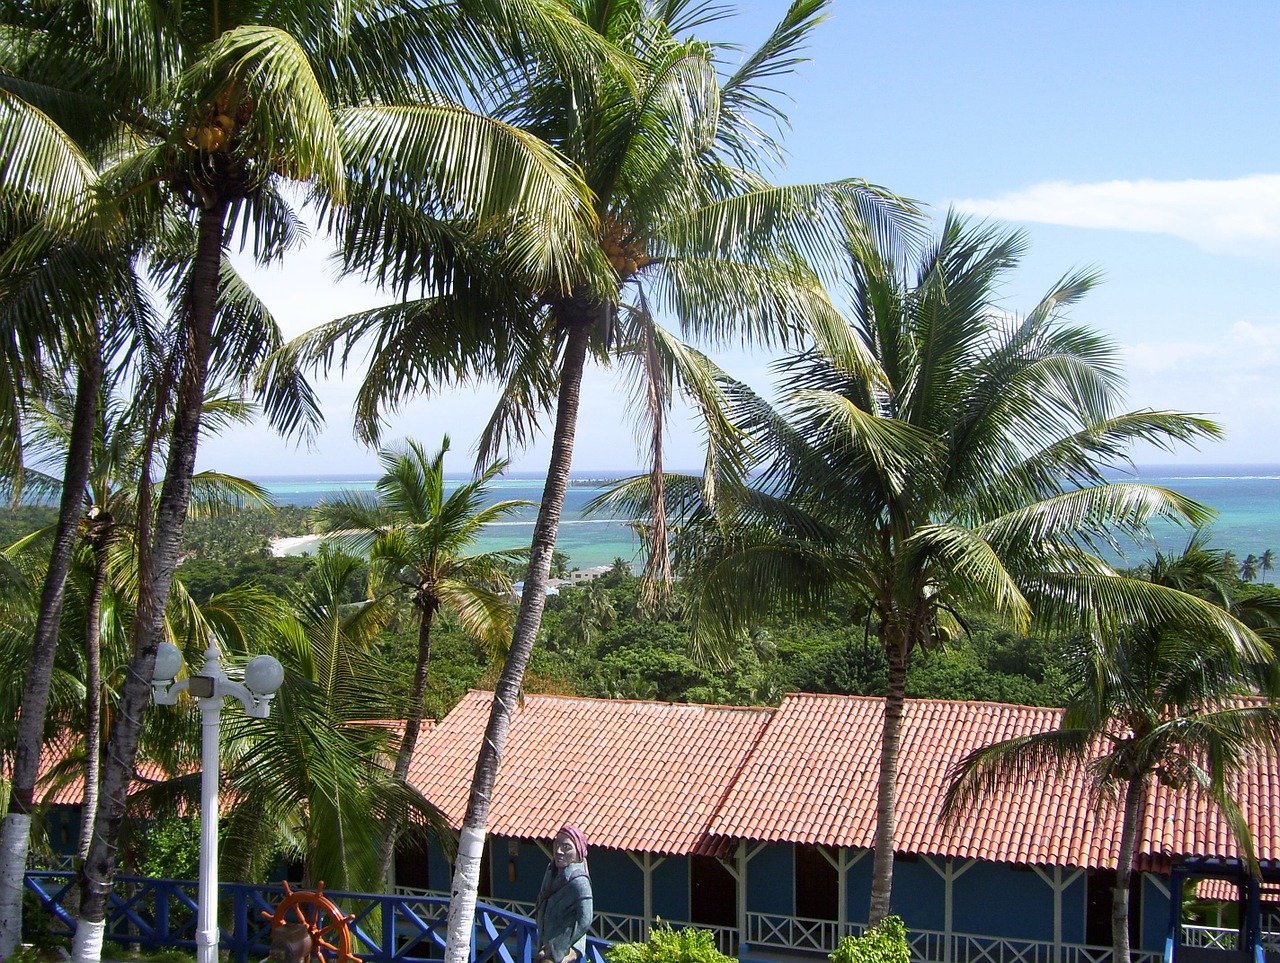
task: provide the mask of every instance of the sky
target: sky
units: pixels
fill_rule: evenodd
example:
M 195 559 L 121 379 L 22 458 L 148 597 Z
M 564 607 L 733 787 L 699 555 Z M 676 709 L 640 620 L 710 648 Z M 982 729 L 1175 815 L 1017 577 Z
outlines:
M 1190 450 L 1134 452 L 1138 463 L 1280 463 L 1280 66 L 1280 4 L 1272 0 L 1007 0 L 834 0 L 828 18 L 813 34 L 806 63 L 779 85 L 790 98 L 787 165 L 773 173 L 780 184 L 860 177 L 922 203 L 940 220 L 949 208 L 1025 230 L 1029 251 L 1003 292 L 1005 310 L 1026 311 L 1069 270 L 1097 268 L 1106 280 L 1071 311 L 1070 318 L 1112 338 L 1125 361 L 1128 406 L 1206 413 L 1225 428 L 1226 439 Z M 318 380 L 327 429 L 309 446 L 280 439 L 261 424 L 203 440 L 198 467 L 248 475 L 377 473 L 377 455 L 352 439 L 350 416 L 357 372 Z M 324 244 L 315 242 L 268 272 L 246 272 L 289 338 L 335 317 L 385 302 L 383 295 L 352 280 L 334 283 Z M 618 371 L 591 367 L 585 380 L 574 471 L 627 471 L 641 463 L 629 420 L 630 395 Z M 479 387 L 415 400 L 389 421 L 386 440 L 411 436 L 434 448 L 446 432 L 452 439 L 451 470 L 469 470 L 476 439 L 497 397 L 493 389 Z M 785 4 L 763 1 L 737 4 L 738 13 L 714 37 L 753 46 L 763 38 Z M 700 433 L 690 412 L 678 410 L 669 425 L 668 465 L 681 470 L 701 465 Z M 762 389 L 770 384 L 768 356 L 710 352 L 729 372 Z M 538 472 L 545 468 L 550 442 L 545 438 L 511 457 L 511 470 Z

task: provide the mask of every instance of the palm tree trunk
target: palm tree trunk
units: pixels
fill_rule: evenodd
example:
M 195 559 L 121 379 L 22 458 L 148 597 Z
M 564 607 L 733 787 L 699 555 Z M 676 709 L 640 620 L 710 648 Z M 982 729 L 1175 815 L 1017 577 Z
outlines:
M 98 802 L 101 740 L 101 662 L 100 629 L 101 605 L 107 577 L 107 553 L 106 540 L 108 536 L 104 533 L 93 547 L 95 569 L 86 612 L 84 641 L 86 672 L 85 684 L 86 696 L 84 795 L 81 810 L 80 842 L 77 852 L 81 859 L 87 858 Z
M 191 490 L 212 339 L 228 202 L 220 199 L 201 212 L 186 313 L 187 330 L 164 481 L 151 540 L 141 545 L 145 578 L 139 579 L 139 598 L 135 617 L 133 653 L 119 699 L 116 721 L 107 750 L 92 844 L 81 870 L 82 901 L 73 947 L 74 963 L 96 963 L 100 958 L 107 905 L 116 866 L 118 843 L 144 715 L 150 701 L 150 687 L 157 647 L 164 637 L 164 617 L 173 576 L 177 566 Z
M 894 857 L 894 846 L 896 822 L 896 783 L 904 706 L 907 665 L 907 646 L 897 632 L 890 631 L 886 641 L 886 653 L 888 660 L 888 675 L 884 710 L 877 803 L 877 822 L 873 858 L 871 895 L 868 922 L 873 927 L 890 914 Z
M 672 578 L 665 501 L 665 480 L 663 446 L 664 422 L 667 405 L 665 384 L 651 325 L 645 325 L 645 344 L 644 375 L 646 403 L 646 416 L 650 422 L 650 535 L 641 598 L 645 604 L 655 604 L 670 593 Z
M 489 720 L 474 772 L 466 815 L 462 826 L 452 884 L 445 963 L 467 963 L 470 953 L 480 870 L 492 795 L 505 741 L 545 605 L 547 582 L 571 467 L 583 372 L 593 318 L 570 323 L 562 369 L 551 457 L 531 547 L 531 555 L 510 648 L 495 689 Z
M 35 785 L 38 774 L 59 625 L 65 594 L 65 584 L 74 553 L 91 462 L 99 392 L 105 365 L 95 345 L 81 362 L 77 377 L 77 393 L 52 552 L 44 582 L 23 691 L 22 712 L 18 722 L 9 811 L 0 830 L 0 959 L 7 959 L 16 951 L 21 935 L 21 910 L 23 879 L 29 847 L 31 812 L 35 804 Z
M 1144 781 L 1140 775 L 1130 776 L 1123 803 L 1122 829 L 1116 868 L 1116 877 L 1112 897 L 1112 921 L 1113 963 L 1130 963 L 1129 910 L 1130 881 L 1145 793 Z
M 393 778 L 399 783 L 405 782 L 421 727 L 425 703 L 425 692 L 431 656 L 431 633 L 436 607 L 422 608 L 419 627 L 419 648 L 409 712 L 393 772 Z M 398 808 L 389 814 L 388 823 L 380 848 L 377 879 L 385 885 L 389 882 L 397 837 L 403 821 L 403 811 Z

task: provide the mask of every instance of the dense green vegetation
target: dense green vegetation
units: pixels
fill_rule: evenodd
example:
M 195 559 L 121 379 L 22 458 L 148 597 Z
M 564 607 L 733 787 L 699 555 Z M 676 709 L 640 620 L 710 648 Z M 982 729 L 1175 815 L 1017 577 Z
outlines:
M 790 690 L 876 696 L 884 691 L 887 668 L 883 650 L 865 625 L 850 625 L 847 606 L 832 605 L 825 617 L 796 619 L 778 615 L 761 621 L 726 666 L 696 660 L 690 651 L 689 629 L 679 582 L 670 601 L 656 609 L 643 601 L 641 579 L 620 559 L 611 572 L 580 587 L 563 586 L 548 601 L 526 684 L 528 691 L 610 698 L 631 698 L 741 705 L 776 704 Z M 1020 635 L 980 612 L 964 619 L 964 630 L 948 645 L 922 654 L 908 668 L 907 695 L 912 698 L 939 698 L 1050 706 L 1064 706 L 1070 690 L 1064 655 L 1072 640 L 1061 634 Z M 198 602 L 248 583 L 283 599 L 316 563 L 313 556 L 271 557 L 269 539 L 310 532 L 309 509 L 282 505 L 276 509 L 246 508 L 191 520 L 185 544 L 187 554 L 177 576 Z M 426 697 L 426 717 L 442 717 L 470 688 L 491 687 L 497 670 L 490 654 L 444 612 L 433 634 L 432 679 Z M 395 606 L 376 645 L 396 692 L 407 692 L 413 676 L 417 625 L 412 606 L 404 600 Z M 0 529 L 12 541 L 49 522 L 52 509 L 24 508 L 0 512 Z M 1252 584 L 1237 578 L 1229 580 L 1233 596 L 1242 602 L 1256 596 L 1280 598 L 1280 586 Z M 558 552 L 557 574 L 563 578 L 574 567 L 571 558 Z M 353 602 L 366 594 L 366 583 L 350 586 L 347 601 Z
M 791 688 L 885 697 L 870 923 L 890 912 L 896 755 L 908 695 L 1078 704 L 1082 665 L 1130 655 L 1159 675 L 1195 666 L 1129 642 L 1158 636 L 1271 666 L 1272 552 L 1214 568 L 1212 586 L 1172 582 L 1165 562 L 1119 574 L 1092 552 L 1115 531 L 1140 537 L 1157 516 L 1203 525 L 1209 510 L 1171 491 L 1105 477 L 1137 441 L 1169 447 L 1219 435 L 1213 422 L 1176 412 L 1123 412 L 1116 346 L 1062 316 L 1094 283 L 1090 273 L 1069 274 L 1025 316 L 1011 315 L 997 295 L 1022 253 L 1023 237 L 948 215 L 935 239 L 918 205 L 850 175 L 825 184 L 775 184 L 787 124 L 782 89 L 832 0 L 792 0 L 754 54 L 722 41 L 729 7 L 689 0 L 658 3 L 508 2 L 347 4 L 104 3 L 3 4 L 0 61 L 8 155 L 0 173 L 0 370 L 0 485 L 59 498 L 54 509 L 14 513 L 4 531 L 45 528 L 0 565 L 0 658 L 11 670 L 0 717 L 8 807 L 0 831 L 0 958 L 15 951 L 41 759 L 51 734 L 72 734 L 63 767 L 84 780 L 75 963 L 97 963 L 118 857 L 172 863 L 186 842 L 157 833 L 155 852 L 129 851 L 125 823 L 189 806 L 199 723 L 193 700 L 150 712 L 156 652 L 173 643 L 191 664 L 218 651 L 233 672 L 260 651 L 282 663 L 284 684 L 269 721 L 238 719 L 222 728 L 228 876 L 259 879 L 281 859 L 298 862 L 304 879 L 357 890 L 381 887 L 396 836 L 440 829 L 438 814 L 403 776 L 420 718 L 443 715 L 469 686 L 495 689 L 456 852 L 446 960 L 467 960 L 488 814 L 510 716 L 522 690 L 725 703 L 773 703 Z M 248 480 L 195 470 L 200 439 L 260 414 L 285 435 L 317 432 L 324 415 L 308 374 L 360 364 L 354 421 L 361 440 L 376 445 L 387 413 L 449 385 L 498 382 L 502 399 L 479 441 L 478 487 L 500 470 L 495 453 L 551 428 L 547 482 L 527 556 L 473 557 L 471 535 L 499 510 L 480 497 L 444 497 L 439 460 L 416 446 L 389 460 L 375 500 L 320 509 L 240 510 L 267 494 Z M 600 362 L 627 378 L 653 470 L 622 495 L 651 549 L 643 583 L 623 566 L 594 582 L 546 596 L 572 460 L 584 371 Z M 325 323 L 290 343 L 230 259 L 234 243 L 260 266 L 281 262 L 304 237 L 309 220 L 336 242 L 342 270 L 379 285 L 386 305 Z M 685 340 L 787 351 L 780 408 L 756 395 Z M 663 474 L 663 431 L 678 395 L 701 415 L 709 457 L 699 479 Z M 271 558 L 269 539 L 311 528 L 348 534 L 310 560 Z M 1092 722 L 1134 726 L 1123 700 L 1110 700 Z M 1237 694 L 1239 676 L 1223 673 L 1204 700 Z M 130 795 L 139 758 L 157 777 Z M 1257 674 L 1256 688 L 1280 700 L 1280 679 Z

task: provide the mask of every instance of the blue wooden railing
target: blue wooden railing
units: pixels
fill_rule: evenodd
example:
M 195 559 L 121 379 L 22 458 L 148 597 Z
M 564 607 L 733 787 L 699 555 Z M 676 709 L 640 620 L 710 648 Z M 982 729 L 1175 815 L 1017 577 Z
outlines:
M 367 963 L 394 963 L 442 959 L 446 940 L 448 900 L 440 897 L 363 894 L 325 890 L 325 894 L 344 914 L 355 917 L 350 923 L 354 953 Z M 109 902 L 105 936 L 107 940 L 153 948 L 196 948 L 196 882 L 117 876 Z M 270 949 L 270 917 L 284 896 L 283 886 L 222 883 L 219 888 L 220 947 L 237 963 L 262 960 Z M 536 948 L 534 923 L 529 918 L 478 903 L 470 958 L 473 963 L 531 963 Z M 30 870 L 25 877 L 26 888 L 37 895 L 43 909 L 53 917 L 49 935 L 71 937 L 75 926 L 74 910 L 68 907 L 69 897 L 74 899 L 74 873 Z M 588 938 L 587 963 L 605 963 L 606 942 Z

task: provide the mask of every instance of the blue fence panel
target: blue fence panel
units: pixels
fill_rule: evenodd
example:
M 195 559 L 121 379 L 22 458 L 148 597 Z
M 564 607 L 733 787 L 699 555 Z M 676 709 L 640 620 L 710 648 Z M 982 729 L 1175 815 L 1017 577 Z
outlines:
M 354 953 L 367 963 L 411 963 L 443 960 L 447 934 L 448 899 L 436 897 L 349 893 L 325 890 L 325 894 L 344 914 L 354 917 L 349 923 Z M 152 948 L 168 947 L 195 950 L 197 911 L 195 882 L 117 876 L 109 900 L 105 939 Z M 261 960 L 270 950 L 271 918 L 286 894 L 282 886 L 224 883 L 219 886 L 218 918 L 230 927 L 220 931 L 220 946 L 238 963 Z M 533 920 L 481 903 L 477 905 L 471 956 L 473 963 L 531 963 L 536 950 Z M 69 937 L 74 933 L 75 876 L 69 872 L 29 871 L 25 878 L 26 888 L 37 896 L 44 911 L 52 917 L 51 935 Z M 590 938 L 585 963 L 604 963 L 608 942 Z

